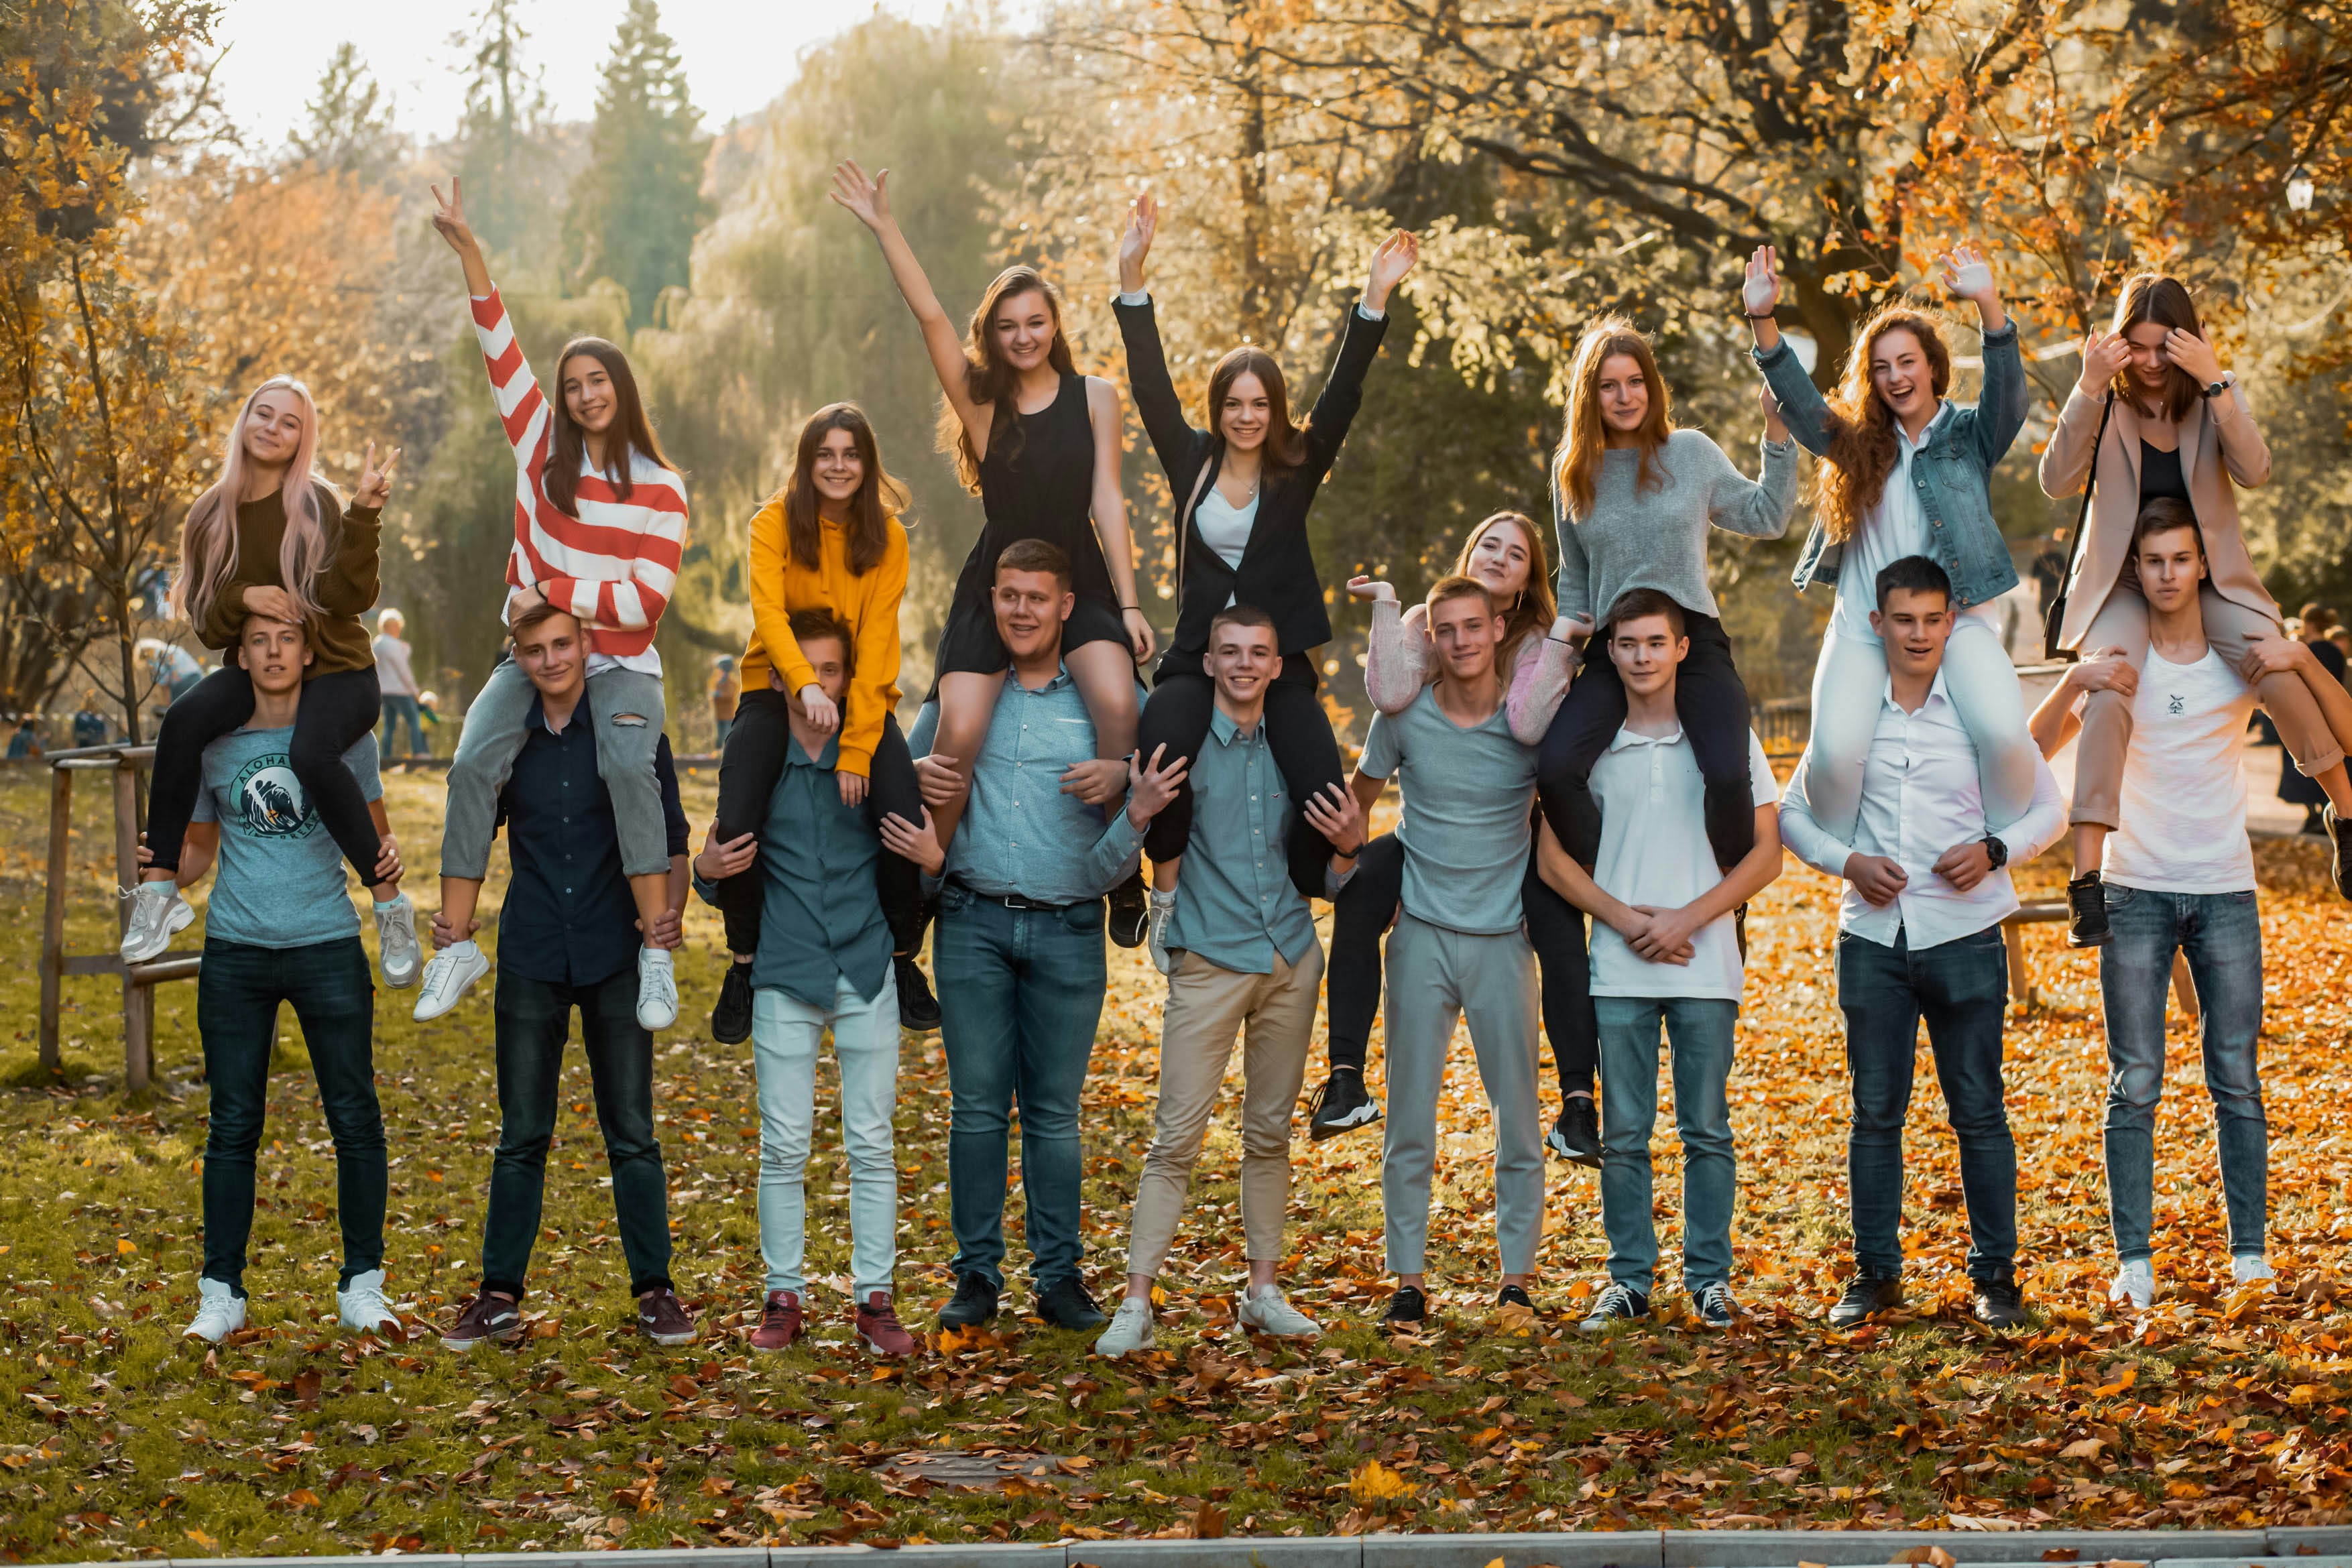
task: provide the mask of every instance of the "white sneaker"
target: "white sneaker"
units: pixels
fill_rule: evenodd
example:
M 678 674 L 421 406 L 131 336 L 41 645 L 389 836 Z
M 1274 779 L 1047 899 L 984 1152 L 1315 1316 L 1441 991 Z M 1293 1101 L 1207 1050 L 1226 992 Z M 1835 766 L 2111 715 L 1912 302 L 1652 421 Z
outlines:
M 1114 1358 L 1120 1357 L 1154 1345 L 1154 1320 L 1152 1307 L 1148 1298 L 1128 1297 L 1122 1300 L 1108 1327 L 1094 1344 L 1095 1354 Z
M 1245 1291 L 1235 1313 L 1244 1326 L 1271 1336 L 1292 1338 L 1313 1338 L 1320 1335 L 1320 1325 L 1290 1304 L 1277 1285 L 1255 1286 Z
M 678 1000 L 670 954 L 667 949 L 640 948 L 638 963 L 639 985 L 636 1017 L 640 1026 L 650 1031 L 663 1030 L 677 1021 Z
M 184 1338 L 194 1338 L 216 1344 L 244 1326 L 247 1321 L 247 1301 L 236 1295 L 227 1282 L 200 1278 L 200 1305 L 194 1319 L 184 1333 Z
M 1175 889 L 1165 893 L 1154 891 L 1150 894 L 1147 932 L 1147 949 L 1156 969 L 1164 976 L 1172 975 L 1175 960 L 1165 944 L 1167 931 L 1171 921 L 1177 895 Z
M 2151 1260 L 2136 1260 L 2121 1263 L 2110 1289 L 2109 1301 L 2116 1303 L 2128 1302 L 2134 1310 L 2145 1311 L 2152 1304 L 2154 1282 Z
M 386 1302 L 383 1295 L 384 1271 L 380 1268 L 355 1276 L 347 1287 L 338 1289 L 336 1299 L 340 1321 L 344 1327 L 362 1333 L 373 1333 L 382 1337 L 401 1340 L 405 1337 L 404 1325 Z
M 452 1009 L 468 988 L 489 971 L 490 964 L 475 942 L 470 939 L 440 950 L 425 966 L 420 997 L 412 1016 L 418 1022 L 436 1019 Z
M 142 882 L 124 895 L 131 904 L 131 918 L 121 942 L 121 958 L 124 964 L 142 963 L 165 952 L 173 936 L 194 923 L 194 910 L 182 897 L 174 882 L 168 880 Z
M 2234 1255 L 2231 1260 L 2231 1270 L 2234 1282 L 2241 1286 L 2276 1278 L 2274 1272 L 2262 1253 Z
M 379 943 L 381 970 L 387 988 L 404 988 L 416 985 L 423 960 L 415 925 L 414 907 L 404 894 L 391 900 L 373 904 Z

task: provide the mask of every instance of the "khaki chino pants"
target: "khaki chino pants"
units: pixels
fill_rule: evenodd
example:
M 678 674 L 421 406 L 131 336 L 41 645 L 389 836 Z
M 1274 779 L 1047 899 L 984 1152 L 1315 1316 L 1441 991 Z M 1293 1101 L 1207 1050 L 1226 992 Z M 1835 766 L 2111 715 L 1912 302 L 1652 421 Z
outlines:
M 1295 966 L 1276 954 L 1271 975 L 1239 973 L 1220 967 L 1194 953 L 1181 954 L 1165 1006 L 1155 1132 L 1137 1192 L 1128 1272 L 1155 1276 L 1160 1270 L 1179 1224 L 1237 1033 L 1243 1036 L 1244 1085 L 1242 1124 L 1241 1206 L 1247 1256 L 1253 1262 L 1279 1260 L 1290 1184 L 1289 1148 L 1292 1118 L 1303 1082 L 1324 964 L 1320 945 L 1312 943 Z

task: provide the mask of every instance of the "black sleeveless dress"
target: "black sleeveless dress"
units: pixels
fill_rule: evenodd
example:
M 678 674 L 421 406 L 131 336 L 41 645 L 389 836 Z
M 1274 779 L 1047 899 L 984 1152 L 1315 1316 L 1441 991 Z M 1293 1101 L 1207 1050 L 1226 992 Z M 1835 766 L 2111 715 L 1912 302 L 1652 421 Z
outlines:
M 1065 373 L 1055 400 L 1040 413 L 1018 414 L 1020 440 L 992 439 L 979 470 L 986 525 L 960 572 L 936 660 L 936 673 L 998 674 L 1009 665 L 1009 654 L 996 632 L 991 601 L 998 555 L 1014 541 L 1038 538 L 1056 545 L 1071 561 L 1076 602 L 1064 628 L 1064 652 L 1097 641 L 1128 642 L 1104 553 L 1090 517 L 1095 451 L 1084 376 Z

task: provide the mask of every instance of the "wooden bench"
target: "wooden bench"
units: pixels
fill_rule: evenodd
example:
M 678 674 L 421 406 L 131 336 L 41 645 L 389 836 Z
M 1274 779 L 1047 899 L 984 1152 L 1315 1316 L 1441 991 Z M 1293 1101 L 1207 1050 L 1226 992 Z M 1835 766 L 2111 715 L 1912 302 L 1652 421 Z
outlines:
M 2036 999 L 2030 962 L 2023 943 L 2023 925 L 2033 924 L 2067 921 L 2070 912 L 2065 901 L 2040 901 L 2024 904 L 2002 923 L 2007 949 L 2011 1000 L 2030 1009 Z M 2200 1016 L 2200 1006 L 2185 957 L 2176 952 L 2172 976 L 2173 995 L 2185 1018 L 2193 1023 Z

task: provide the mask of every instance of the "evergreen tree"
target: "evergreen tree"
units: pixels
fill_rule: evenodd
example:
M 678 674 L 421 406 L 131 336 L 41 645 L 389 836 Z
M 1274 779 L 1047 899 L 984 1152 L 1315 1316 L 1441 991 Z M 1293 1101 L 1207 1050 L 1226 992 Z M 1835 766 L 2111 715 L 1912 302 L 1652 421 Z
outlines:
M 548 117 L 548 103 L 537 73 L 527 70 L 524 49 L 530 36 L 519 18 L 520 0 L 486 0 L 471 34 L 452 35 L 451 43 L 468 51 L 462 69 L 467 78 L 466 110 L 459 138 L 463 147 L 459 171 L 466 183 L 467 214 L 485 248 L 494 255 L 521 246 L 533 234 L 535 215 L 545 211 L 538 187 L 547 175 L 549 161 L 541 143 Z
M 291 135 L 294 152 L 323 169 L 355 175 L 368 183 L 380 180 L 390 166 L 398 146 L 393 125 L 391 96 L 375 78 L 352 42 L 340 43 L 320 79 L 316 96 L 307 106 L 308 126 Z
M 563 230 L 567 275 L 574 287 L 604 277 L 619 283 L 628 295 L 633 325 L 651 325 L 661 290 L 688 284 L 691 242 L 709 213 L 701 191 L 709 141 L 701 134 L 675 44 L 661 29 L 656 0 L 631 0 L 604 71 L 590 142 L 590 165 L 577 183 Z

